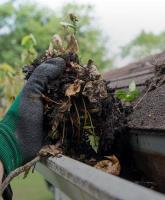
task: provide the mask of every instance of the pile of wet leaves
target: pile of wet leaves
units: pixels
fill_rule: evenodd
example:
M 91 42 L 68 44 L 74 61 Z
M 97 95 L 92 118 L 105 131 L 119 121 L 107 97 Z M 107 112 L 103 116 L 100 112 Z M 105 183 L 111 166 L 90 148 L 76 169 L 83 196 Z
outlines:
M 61 57 L 66 61 L 66 68 L 63 74 L 55 80 L 49 83 L 47 90 L 41 97 L 44 103 L 44 126 L 48 133 L 48 137 L 51 139 L 52 143 L 61 147 L 64 154 L 82 161 L 87 162 L 93 159 L 94 160 L 93 165 L 99 161 L 105 159 L 105 156 L 114 155 L 114 150 L 113 146 L 116 136 L 122 132 L 125 126 L 126 120 L 125 115 L 125 111 L 119 99 L 116 98 L 112 89 L 107 86 L 108 84 L 102 77 L 93 61 L 90 59 L 86 65 L 80 64 L 78 56 L 75 52 L 76 41 L 73 35 L 70 38 L 69 46 L 67 49 L 57 48 L 61 51 L 57 51 L 51 47 L 41 56 L 35 60 L 29 65 L 24 68 L 25 75 L 28 80 L 34 70 L 42 63 L 50 58 Z M 117 158 L 112 156 L 105 160 L 112 160 L 116 163 Z M 56 42 L 59 44 L 59 39 L 55 35 Z M 118 167 L 118 168 L 120 172 L 120 167 Z M 98 164 L 96 167 L 99 168 Z

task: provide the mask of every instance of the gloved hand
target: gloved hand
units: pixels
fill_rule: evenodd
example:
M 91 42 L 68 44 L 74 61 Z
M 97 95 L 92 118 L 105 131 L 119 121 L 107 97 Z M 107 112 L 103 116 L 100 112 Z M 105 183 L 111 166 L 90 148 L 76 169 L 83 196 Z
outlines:
M 29 79 L 23 89 L 17 97 L 0 123 L 0 159 L 3 163 L 6 174 L 10 173 L 11 171 L 32 159 L 41 148 L 43 144 L 46 134 L 43 128 L 43 103 L 41 98 L 41 94 L 45 92 L 48 82 L 57 78 L 62 73 L 65 68 L 65 61 L 60 57 L 48 60 L 37 67 Z

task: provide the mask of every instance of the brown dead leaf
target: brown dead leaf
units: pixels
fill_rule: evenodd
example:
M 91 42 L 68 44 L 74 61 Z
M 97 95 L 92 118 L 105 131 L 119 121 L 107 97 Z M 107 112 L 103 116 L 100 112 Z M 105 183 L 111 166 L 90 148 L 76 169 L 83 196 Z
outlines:
M 71 21 L 75 22 L 78 21 L 77 15 L 76 17 L 74 14 L 70 13 L 69 16 Z
M 55 156 L 53 157 L 58 156 L 62 154 L 62 149 L 56 147 L 56 145 L 48 145 L 44 146 L 39 152 L 38 155 L 46 157 L 44 156 Z
M 70 110 L 71 105 L 72 105 L 70 101 L 70 99 L 69 99 L 65 101 L 62 101 L 58 102 L 54 108 L 51 114 L 52 118 L 51 125 L 52 123 L 52 129 L 49 133 L 50 136 L 55 134 L 55 133 L 57 130 L 58 126 L 61 121 L 63 121 L 64 115 L 65 112 L 69 110 Z
M 90 102 L 94 103 L 98 102 L 98 101 L 106 98 L 107 96 L 107 89 L 105 83 L 104 84 L 103 80 L 93 80 L 95 81 L 91 81 L 87 82 L 85 86 L 84 87 L 82 94 L 85 96 L 87 96 Z
M 90 78 L 86 76 L 89 75 L 89 70 L 86 69 L 88 68 L 84 68 L 86 67 L 73 62 L 72 62 L 70 63 L 73 68 L 78 72 L 79 78 L 80 80 L 81 78 L 81 81 L 85 82 L 86 80 L 87 77 L 88 79 Z
M 54 44 L 57 48 L 57 50 L 63 53 L 65 52 L 65 49 L 64 49 L 61 37 L 57 34 L 55 34 L 52 38 L 52 40 Z
M 55 133 L 60 122 L 60 120 L 61 122 L 64 116 L 64 113 L 60 113 L 59 111 L 53 119 L 52 122 L 52 129 L 53 133 Z M 51 134 L 51 133 L 50 132 L 50 134 Z
M 96 65 L 93 64 L 93 61 L 89 66 L 89 62 L 87 65 L 84 66 L 87 67 L 89 69 L 89 73 L 90 79 L 91 80 L 103 79 L 101 74 L 98 70 L 96 66 Z
M 79 51 L 79 48 L 77 40 L 74 35 L 75 34 L 72 34 L 68 36 L 67 39 L 67 46 L 66 50 L 67 52 L 76 53 Z
M 50 42 L 48 49 L 47 51 L 46 49 L 46 55 L 48 56 L 52 56 L 54 52 L 53 44 Z
M 111 174 L 114 175 L 119 176 L 121 169 L 121 168 L 118 158 L 114 155 L 110 156 L 104 156 L 108 159 L 100 161 L 93 167 L 97 167 L 96 168 Z
M 70 110 L 70 108 L 72 104 L 71 103 L 69 98 L 67 101 L 63 101 L 60 105 L 59 109 L 58 107 L 58 112 L 63 113 L 69 110 Z
M 70 63 L 70 64 L 72 67 L 78 69 L 83 67 L 77 63 L 71 62 Z
M 80 92 L 81 86 L 81 81 L 77 79 L 78 80 L 75 80 L 73 84 L 70 84 L 67 88 L 65 92 L 65 96 L 69 96 L 68 97 L 75 95 L 75 94 Z

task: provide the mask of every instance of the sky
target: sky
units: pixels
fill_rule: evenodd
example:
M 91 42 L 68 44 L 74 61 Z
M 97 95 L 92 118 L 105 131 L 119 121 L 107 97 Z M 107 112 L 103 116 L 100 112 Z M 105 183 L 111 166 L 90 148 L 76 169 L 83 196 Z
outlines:
M 120 47 L 126 45 L 129 41 L 133 39 L 143 30 L 147 31 L 151 31 L 155 33 L 160 33 L 161 31 L 165 31 L 165 0 L 28 0 L 33 2 L 37 1 L 39 5 L 47 6 L 53 9 L 60 9 L 61 6 L 69 2 L 74 2 L 84 4 L 90 4 L 94 5 L 95 9 L 96 16 L 98 20 L 97 22 L 99 26 L 103 31 L 105 35 L 109 37 L 109 41 L 108 46 L 110 50 L 110 54 L 118 54 L 120 50 Z M 0 0 L 1 2 L 6 0 Z
M 105 33 L 110 39 L 109 46 L 111 50 L 114 54 L 119 52 L 121 46 L 125 45 L 131 40 L 136 37 L 140 31 L 144 30 L 147 31 L 151 31 L 155 33 L 160 33 L 161 31 L 165 31 L 165 0 L 36 0 L 39 4 L 47 6 L 53 8 L 58 9 L 64 4 L 68 2 L 74 2 L 84 4 L 90 4 L 94 5 L 95 9 L 96 16 L 98 20 L 98 25 L 102 28 Z
M 91 4 L 95 6 L 96 15 L 99 20 L 99 24 L 106 32 L 111 39 L 112 42 L 117 46 L 124 45 L 132 39 L 142 30 L 151 31 L 155 33 L 158 33 L 165 30 L 165 0 L 79 0 L 75 1 L 71 0 L 36 0 L 41 4 L 49 6 L 52 8 L 61 8 L 59 7 L 68 2 L 76 2 L 84 4 Z

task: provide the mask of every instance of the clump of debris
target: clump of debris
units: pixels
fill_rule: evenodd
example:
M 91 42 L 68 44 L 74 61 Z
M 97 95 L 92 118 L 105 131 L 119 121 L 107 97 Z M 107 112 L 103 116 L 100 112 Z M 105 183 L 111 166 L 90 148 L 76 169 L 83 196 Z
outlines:
M 44 104 L 44 108 L 45 126 L 48 131 L 48 134 L 54 144 L 58 144 L 63 149 L 63 153 L 70 156 L 89 163 L 89 159 L 94 159 L 93 165 L 94 164 L 98 163 L 94 161 L 107 160 L 112 160 L 118 163 L 116 157 L 112 157 L 107 159 L 103 156 L 108 156 L 114 154 L 113 146 L 116 135 L 120 133 L 124 129 L 126 121 L 124 109 L 119 99 L 116 98 L 112 89 L 107 87 L 108 83 L 102 77 L 93 61 L 90 59 L 86 65 L 82 65 L 80 62 L 77 54 L 78 50 L 78 45 L 74 34 L 72 33 L 67 38 L 67 44 L 65 48 L 61 39 L 60 36 L 56 35 L 52 38 L 53 41 L 46 52 L 39 58 L 33 61 L 24 71 L 26 74 L 26 79 L 28 79 L 36 67 L 37 67 L 43 62 L 51 58 L 62 57 L 66 62 L 66 68 L 63 74 L 57 79 L 49 83 L 46 93 L 42 95 L 42 97 Z M 117 165 L 118 172 L 121 168 Z M 96 168 L 101 168 L 97 164 Z

